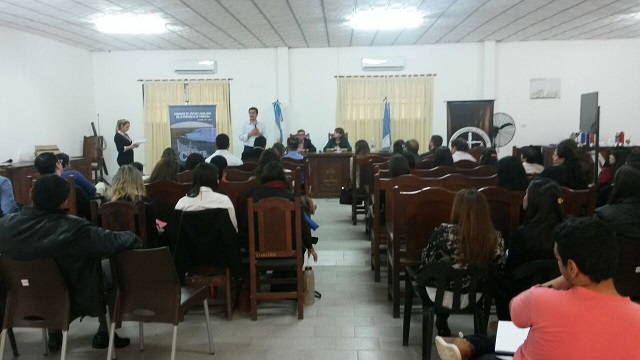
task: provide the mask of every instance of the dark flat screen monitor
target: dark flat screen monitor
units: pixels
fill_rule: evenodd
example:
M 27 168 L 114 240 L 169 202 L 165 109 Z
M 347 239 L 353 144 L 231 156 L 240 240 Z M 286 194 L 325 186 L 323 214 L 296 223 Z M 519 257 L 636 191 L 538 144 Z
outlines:
M 597 123 L 598 115 L 598 92 L 591 93 L 581 94 L 580 113 L 580 132 L 589 133 L 596 133 L 598 125 Z

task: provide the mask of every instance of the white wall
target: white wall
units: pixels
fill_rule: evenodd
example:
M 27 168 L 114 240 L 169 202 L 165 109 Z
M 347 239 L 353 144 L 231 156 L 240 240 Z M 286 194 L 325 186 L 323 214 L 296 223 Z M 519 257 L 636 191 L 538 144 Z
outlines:
M 0 162 L 11 158 L 17 162 L 20 153 L 34 154 L 34 145 L 56 144 L 63 151 L 72 156 L 81 156 L 83 135 L 92 135 L 90 124 L 95 118 L 93 76 L 91 56 L 89 51 L 83 50 L 27 33 L 6 28 L 0 26 L 0 44 L 2 44 L 2 54 L 0 58 L 0 131 Z

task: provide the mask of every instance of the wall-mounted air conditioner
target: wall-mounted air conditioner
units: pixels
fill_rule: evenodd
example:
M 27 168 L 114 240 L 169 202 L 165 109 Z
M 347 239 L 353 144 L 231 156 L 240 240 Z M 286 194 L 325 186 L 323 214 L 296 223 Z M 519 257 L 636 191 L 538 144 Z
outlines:
M 177 60 L 172 63 L 172 68 L 176 74 L 212 74 L 216 73 L 217 65 L 215 60 Z
M 405 66 L 405 57 L 364 57 L 361 64 L 363 70 L 368 71 L 392 71 L 403 70 Z

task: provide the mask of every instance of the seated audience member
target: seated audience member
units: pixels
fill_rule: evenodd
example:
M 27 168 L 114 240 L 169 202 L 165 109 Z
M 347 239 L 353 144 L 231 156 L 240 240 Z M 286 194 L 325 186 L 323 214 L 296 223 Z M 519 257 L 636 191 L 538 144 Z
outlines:
M 141 239 L 129 232 L 113 232 L 96 227 L 84 219 L 66 214 L 62 209 L 68 200 L 70 190 L 67 182 L 56 174 L 45 174 L 38 179 L 33 187 L 31 194 L 33 205 L 24 207 L 21 213 L 4 216 L 0 221 L 0 251 L 2 255 L 14 260 L 32 260 L 52 257 L 60 268 L 70 292 L 70 320 L 83 316 L 99 317 L 99 328 L 92 341 L 92 348 L 107 349 L 109 338 L 105 315 L 104 291 L 112 284 L 103 283 L 100 259 L 112 256 L 121 251 L 139 247 Z M 52 351 L 58 351 L 62 344 L 62 335 L 60 330 L 49 330 L 48 348 Z M 115 347 L 120 348 L 128 345 L 130 341 L 126 338 L 115 336 Z
M 343 128 L 337 127 L 339 128 L 335 128 L 333 136 L 327 143 L 323 149 L 324 152 L 328 152 L 335 151 L 339 149 L 343 150 L 346 149 L 346 151 L 351 152 L 352 150 L 351 146 L 346 138 L 345 133 Z
M 411 153 L 405 150 L 400 153 L 403 157 L 404 156 L 407 161 L 410 168 L 411 169 L 415 169 L 416 161 L 416 157 Z
M 203 155 L 199 153 L 190 153 L 185 161 L 184 167 L 184 171 L 187 171 L 194 170 L 197 165 L 205 162 L 205 159 Z
M 143 175 L 144 175 L 144 171 L 143 164 L 139 162 L 134 162 L 130 164 L 135 168 Z
M 178 164 L 178 172 L 180 172 L 184 171 L 184 169 L 182 165 L 180 165 L 179 155 L 178 155 L 177 151 L 170 147 L 164 149 L 162 155 L 161 154 L 161 159 L 168 159 L 174 161 Z
M 491 220 L 491 212 L 488 204 L 483 195 L 474 189 L 463 189 L 456 194 L 451 212 L 450 223 L 444 223 L 435 229 L 422 253 L 423 263 L 452 262 L 463 265 L 470 264 L 480 264 L 497 263 L 503 253 L 504 242 L 500 233 L 494 229 Z M 442 336 L 450 336 L 451 332 L 448 326 L 448 314 L 437 314 L 436 323 L 437 333 Z M 436 289 L 434 283 L 432 287 L 427 286 L 427 293 L 430 299 L 435 299 Z
M 281 157 L 283 157 L 286 152 L 286 147 L 281 143 L 277 142 L 272 145 L 272 149 L 276 151 L 279 155 Z
M 223 181 L 224 177 L 226 174 L 227 163 L 226 158 L 220 155 L 214 157 L 210 160 L 210 164 L 216 166 L 218 174 L 218 181 Z
M 45 152 L 38 155 L 34 161 L 34 166 L 40 175 L 55 174 L 61 177 L 63 169 L 61 164 L 52 152 Z M 79 216 L 89 220 L 91 219 L 90 198 L 88 194 L 77 184 L 75 185 L 76 199 L 76 205 Z
M 297 147 L 297 151 L 300 152 L 316 152 L 316 148 L 315 147 L 312 143 L 310 139 L 306 137 L 306 133 L 305 130 L 301 129 L 297 131 L 296 137 L 298 145 Z
M 296 138 L 288 138 L 287 141 L 288 150 L 287 153 L 281 158 L 287 158 L 296 160 L 300 160 L 305 159 L 303 155 L 299 154 L 298 149 L 298 142 Z
M 521 154 L 521 160 L 527 174 L 537 174 L 541 173 L 544 169 L 544 159 L 539 147 L 529 145 L 523 148 Z
M 489 165 L 493 166 L 497 165 L 498 159 L 496 150 L 492 147 L 488 147 L 483 150 L 481 154 L 480 158 L 478 162 L 479 165 Z
M 177 181 L 177 175 L 179 171 L 179 165 L 176 161 L 166 158 L 158 161 L 153 170 L 148 180 L 149 183 L 162 180 Z
M 586 173 L 584 172 L 576 154 L 577 146 L 573 140 L 568 139 L 560 142 L 554 152 L 553 157 L 554 166 L 546 168 L 539 176 L 551 178 L 563 186 L 573 189 L 586 189 L 588 182 Z
M 354 163 L 354 159 L 362 158 L 366 157 L 370 155 L 370 148 L 366 140 L 361 139 L 355 142 L 355 152 L 354 156 L 350 160 L 350 168 L 349 175 L 351 176 L 353 169 Z M 360 167 L 357 167 L 355 175 L 355 180 L 350 178 L 351 185 L 355 182 L 356 189 L 360 187 Z
M 411 173 L 409 164 L 406 157 L 401 154 L 395 154 L 390 157 L 389 162 L 389 174 L 392 179 L 401 175 L 409 174 Z
M 6 177 L 0 176 L 0 217 L 10 214 L 17 213 L 19 209 L 15 201 L 14 196 L 13 188 L 10 180 Z
M 258 163 L 254 172 L 255 176 L 253 177 L 260 179 L 262 175 L 264 167 L 271 162 L 276 162 L 281 164 L 281 158 L 275 150 L 271 149 L 266 149 L 262 154 L 258 161 Z
M 254 144 L 252 148 L 246 147 L 241 156 L 241 160 L 254 159 L 259 158 L 262 153 L 266 147 L 266 138 L 261 135 L 254 139 Z
M 509 242 L 509 247 L 502 261 L 502 273 L 498 278 L 498 283 L 495 298 L 498 318 L 502 320 L 509 320 L 508 302 L 516 295 L 525 290 L 528 286 L 514 283 L 511 277 L 513 270 L 518 266 L 532 261 L 554 259 L 552 233 L 555 227 L 564 220 L 565 215 L 558 201 L 562 193 L 561 187 L 553 180 L 546 178 L 537 178 L 530 183 L 526 191 L 522 206 L 525 211 L 523 223 L 517 227 Z
M 75 183 L 85 191 L 91 198 L 95 197 L 96 193 L 96 187 L 90 181 L 85 178 L 83 174 L 76 170 L 68 169 L 69 161 L 69 156 L 64 153 L 60 153 L 56 155 L 58 160 L 61 164 L 63 169 L 61 176 L 66 180 L 68 176 L 72 175 L 75 179 Z
M 462 138 L 458 138 L 452 141 L 451 147 L 451 151 L 454 163 L 463 160 L 467 160 L 475 162 L 477 161 L 475 157 L 467 152 L 468 148 L 467 142 Z
M 405 141 L 401 139 L 395 140 L 392 146 L 392 153 L 395 154 L 401 154 L 405 149 Z
M 229 152 L 230 141 L 228 135 L 224 134 L 218 134 L 216 137 L 216 146 L 217 150 L 210 156 L 206 160 L 206 162 L 210 162 L 212 158 L 219 155 L 224 156 L 227 161 L 227 166 L 239 166 L 243 164 L 243 162 L 241 159 Z
M 640 306 L 634 303 L 627 297 L 620 296 L 615 289 L 612 277 L 618 265 L 618 248 L 612 232 L 601 221 L 591 218 L 568 218 L 554 230 L 555 254 L 562 277 L 525 291 L 513 299 L 510 306 L 511 317 L 515 325 L 522 328 L 530 328 L 527 338 L 514 355 L 513 360 L 532 359 L 558 360 L 577 359 L 622 359 L 633 358 L 640 353 L 640 342 L 632 335 L 640 332 Z M 480 356 L 495 352 L 495 337 L 474 335 L 461 338 L 436 337 L 436 346 L 441 359 L 499 359 L 495 356 Z
M 201 163 L 194 169 L 193 186 L 187 195 L 180 199 L 176 205 L 175 209 L 183 211 L 198 211 L 208 209 L 222 208 L 228 210 L 229 216 L 237 232 L 238 228 L 234 207 L 228 196 L 217 192 L 218 186 L 218 168 L 214 165 L 205 163 Z
M 258 202 L 262 199 L 272 197 L 279 197 L 286 198 L 292 201 L 294 200 L 294 195 L 287 182 L 284 170 L 281 163 L 277 161 L 272 161 L 267 163 L 264 167 L 260 177 L 261 187 L 252 191 L 251 196 L 254 202 Z M 314 242 L 307 222 L 301 219 L 302 235 L 302 243 L 305 250 L 309 252 L 309 256 L 313 256 L 314 261 L 317 261 L 317 254 L 313 246 Z
M 497 174 L 499 186 L 509 190 L 520 191 L 526 190 L 529 184 L 529 181 L 524 168 L 521 162 L 513 156 L 508 156 L 501 159 L 497 162 Z
M 618 169 L 626 163 L 626 159 L 629 154 L 628 149 L 612 149 L 607 159 L 604 164 L 596 182 L 597 190 L 597 195 L 596 206 L 599 207 L 604 205 L 607 203 L 613 189 L 614 176 Z
M 454 167 L 454 162 L 451 151 L 445 146 L 441 146 L 434 150 L 434 167 L 445 166 Z
M 130 165 L 123 165 L 117 171 L 112 180 L 112 188 L 111 201 L 121 201 L 125 202 L 136 203 L 140 201 L 144 203 L 146 229 L 148 246 L 152 248 L 160 245 L 160 232 L 163 231 L 156 226 L 156 213 L 155 206 L 150 198 L 146 197 L 146 191 L 144 183 L 137 169 Z
M 419 149 L 419 142 L 415 139 L 411 139 L 406 141 L 405 146 L 405 150 L 414 157 L 415 162 L 419 161 L 420 157 L 418 153 Z
M 437 135 L 432 135 L 428 147 L 429 151 L 420 155 L 421 159 L 434 154 L 436 149 L 442 146 L 443 142 L 443 138 L 441 136 Z

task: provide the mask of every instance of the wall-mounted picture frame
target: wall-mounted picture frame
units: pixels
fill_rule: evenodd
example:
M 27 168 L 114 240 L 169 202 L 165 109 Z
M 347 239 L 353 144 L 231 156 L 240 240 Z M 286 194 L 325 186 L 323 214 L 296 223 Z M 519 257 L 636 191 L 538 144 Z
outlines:
M 530 79 L 530 99 L 560 99 L 560 78 L 537 78 L 535 79 Z

